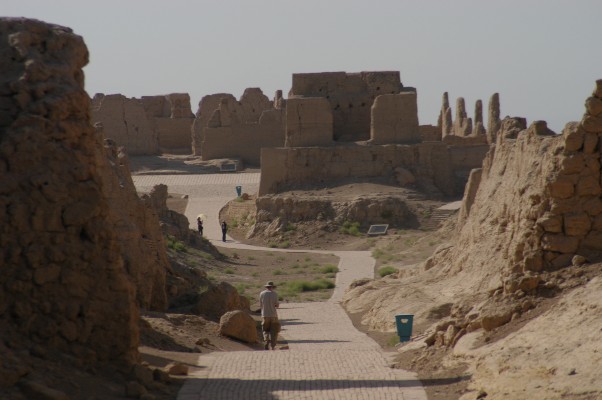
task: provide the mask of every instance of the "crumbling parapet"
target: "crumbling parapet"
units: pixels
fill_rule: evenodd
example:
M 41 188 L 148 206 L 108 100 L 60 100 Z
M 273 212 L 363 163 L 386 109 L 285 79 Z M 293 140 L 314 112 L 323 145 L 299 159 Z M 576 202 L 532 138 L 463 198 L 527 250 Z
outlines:
M 329 101 L 333 114 L 333 137 L 335 141 L 346 141 L 350 142 L 370 140 L 371 107 L 378 96 L 384 94 L 398 94 L 404 89 L 398 71 L 380 71 L 375 72 L 346 73 L 342 72 L 305 73 L 293 74 L 292 87 L 289 93 L 289 98 L 296 97 L 323 97 Z
M 501 127 L 500 112 L 500 107 L 499 94 L 495 92 L 491 97 L 489 101 L 488 110 L 488 116 L 487 129 L 486 131 L 488 143 L 496 143 L 497 134 Z
M 465 101 L 463 97 L 459 97 L 456 101 L 456 117 L 454 123 L 454 135 L 464 137 L 469 136 L 472 132 L 472 119 L 467 117 L 465 105 Z
M 202 156 L 203 160 L 226 158 L 235 158 L 240 159 L 247 164 L 259 165 L 260 157 L 260 148 L 265 147 L 280 147 L 284 145 L 285 132 L 284 127 L 285 122 L 286 102 L 282 97 L 282 91 L 276 92 L 275 100 L 269 100 L 259 88 L 247 88 L 238 101 L 233 95 L 221 93 L 205 96 L 201 99 L 192 128 L 193 144 L 193 154 Z
M 380 95 L 375 100 L 371 111 L 370 144 L 392 144 L 394 143 L 403 144 L 417 143 L 421 141 L 420 131 L 418 122 L 417 99 L 416 92 L 404 92 L 406 93 Z
M 486 133 L 483 122 L 482 106 L 482 102 L 480 99 L 475 102 L 474 122 L 474 126 L 472 132 L 472 136 L 484 135 Z
M 439 117 L 439 121 L 440 121 L 439 125 L 441 128 L 441 133 L 442 137 L 453 134 L 453 130 L 452 111 L 449 104 L 449 100 L 448 93 L 444 92 L 442 100 L 442 106 L 441 111 Z
M 140 99 L 134 98 L 128 98 L 120 94 L 106 95 L 99 93 L 93 97 L 91 107 L 92 123 L 102 122 L 106 136 L 115 140 L 118 145 L 126 147 L 130 155 L 154 155 L 162 152 L 181 153 L 191 153 L 191 129 L 193 117 L 190 107 L 190 99 L 188 94 L 177 93 L 157 96 L 144 96 Z
M 318 97 L 316 98 L 289 98 L 287 102 L 286 113 L 286 130 L 285 147 L 327 146 L 333 144 L 333 117 L 329 101 L 324 98 Z

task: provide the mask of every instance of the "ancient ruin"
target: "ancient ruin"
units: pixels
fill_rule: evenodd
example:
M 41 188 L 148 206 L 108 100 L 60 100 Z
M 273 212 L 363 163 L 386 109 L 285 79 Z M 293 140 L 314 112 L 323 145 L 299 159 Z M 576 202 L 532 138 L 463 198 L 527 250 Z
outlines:
M 544 121 L 535 121 L 527 128 L 524 118 L 505 118 L 492 137 L 497 138 L 481 168 L 472 171 L 466 190 L 454 238 L 440 248 L 409 277 L 402 277 L 385 285 L 360 285 L 348 293 L 345 300 L 348 311 L 364 313 L 364 323 L 380 330 L 391 324 L 390 315 L 403 303 L 405 312 L 416 314 L 424 326 L 427 346 L 455 346 L 454 355 L 473 362 L 472 393 L 503 393 L 520 398 L 526 384 L 539 384 L 541 398 L 552 398 L 560 392 L 572 393 L 597 391 L 592 384 L 598 373 L 581 362 L 597 351 L 594 342 L 577 340 L 577 336 L 602 328 L 598 310 L 601 287 L 595 263 L 602 261 L 602 201 L 600 141 L 602 137 L 602 80 L 598 80 L 592 97 L 585 99 L 586 112 L 581 121 L 568 123 L 560 136 L 551 131 Z M 528 314 L 539 304 L 554 296 L 563 296 L 559 306 L 546 313 L 525 318 L 536 320 L 504 339 L 490 346 L 474 340 Z M 540 375 L 536 372 L 543 362 L 548 370 L 573 372 L 579 364 L 581 376 L 572 381 L 575 389 L 565 391 L 560 374 Z M 561 321 L 571 321 L 567 330 L 554 325 Z M 423 296 L 430 292 L 439 294 L 438 298 Z M 406 288 L 422 288 L 418 293 Z M 576 355 L 575 347 L 585 347 Z M 579 290 L 569 291 L 573 286 L 580 286 Z M 494 95 L 492 103 L 499 101 Z
M 477 102 L 476 114 L 477 126 L 472 130 L 472 120 L 466 117 L 463 98 L 458 99 L 457 117 L 453 123 L 446 93 L 438 127 L 419 124 L 416 89 L 402 87 L 398 72 L 364 72 L 355 74 L 335 73 L 294 74 L 286 112 L 286 139 L 284 148 L 262 148 L 260 196 L 316 182 L 322 183 L 352 177 L 362 178 L 394 176 L 397 169 L 402 168 L 414 175 L 416 184 L 428 190 L 437 189 L 440 195 L 452 197 L 461 194 L 471 169 L 479 167 L 489 148 L 482 121 L 481 102 Z M 342 109 L 341 103 L 349 104 Z M 499 101 L 496 109 L 499 115 Z
M 191 129 L 194 117 L 191 111 L 189 94 L 172 93 L 164 96 L 144 96 L 140 99 L 134 98 L 128 98 L 120 94 L 105 95 L 97 93 L 92 100 L 91 109 L 91 115 L 92 123 L 105 132 L 119 146 L 126 147 L 129 155 L 155 155 L 163 153 L 180 154 L 190 154 L 192 150 L 191 145 Z
M 107 197 L 107 188 L 98 170 L 111 168 L 89 119 L 89 98 L 83 88 L 82 68 L 88 61 L 88 53 L 82 39 L 67 28 L 26 19 L 2 19 L 0 26 L 0 51 L 3 55 L 2 76 L 11 78 L 2 84 L 2 111 L 0 141 L 1 208 L 0 249 L 2 264 L 0 271 L 0 311 L 2 338 L 11 348 L 3 352 L 0 374 L 1 385 L 12 385 L 30 371 L 16 369 L 4 360 L 34 343 L 74 354 L 84 362 L 103 360 L 132 362 L 137 358 L 138 312 L 135 287 L 127 269 L 126 249 L 122 245 L 123 234 L 111 223 L 120 219 Z
M 281 147 L 284 143 L 285 102 L 280 91 L 276 93 L 274 100 L 270 101 L 259 88 L 250 88 L 245 90 L 239 101 L 230 94 L 215 94 L 206 96 L 200 101 L 192 129 L 192 144 L 193 154 L 200 156 L 205 160 L 224 158 L 240 159 L 243 163 L 258 166 L 260 161 L 260 149 L 264 147 Z

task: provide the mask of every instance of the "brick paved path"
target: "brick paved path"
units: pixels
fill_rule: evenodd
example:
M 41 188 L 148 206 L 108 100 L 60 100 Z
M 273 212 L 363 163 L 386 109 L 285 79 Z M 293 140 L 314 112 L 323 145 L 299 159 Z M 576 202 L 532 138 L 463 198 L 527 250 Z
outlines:
M 289 350 L 267 351 L 247 351 L 215 353 L 200 356 L 197 364 L 201 368 L 192 374 L 178 395 L 178 400 L 222 400 L 255 399 L 259 400 L 294 399 L 389 399 L 426 400 L 426 394 L 415 374 L 407 371 L 389 368 L 387 360 L 377 343 L 364 334 L 356 330 L 339 303 L 345 289 L 353 280 L 364 277 L 373 277 L 374 261 L 368 252 L 330 252 L 340 257 L 335 292 L 328 302 L 282 304 L 279 313 L 283 327 L 282 334 L 289 343 Z M 226 202 L 236 196 L 235 185 L 242 185 L 244 192 L 253 193 L 257 191 L 259 176 L 255 174 L 220 174 L 216 175 L 183 175 L 137 176 L 134 181 L 140 190 L 148 190 L 158 183 L 168 184 L 170 192 L 190 194 L 186 214 L 194 230 L 196 215 L 203 212 L 208 218 L 205 228 L 206 236 L 217 246 L 259 249 L 238 243 L 229 238 L 226 243 L 221 243 L 221 234 L 217 218 L 219 210 Z

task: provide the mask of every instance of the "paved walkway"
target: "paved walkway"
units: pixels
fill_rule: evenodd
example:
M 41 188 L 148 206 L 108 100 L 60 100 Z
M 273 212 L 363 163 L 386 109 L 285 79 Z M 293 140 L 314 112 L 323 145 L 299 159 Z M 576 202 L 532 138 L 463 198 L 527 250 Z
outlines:
M 335 291 L 331 299 L 325 302 L 282 304 L 279 313 L 283 326 L 282 335 L 288 340 L 290 351 L 249 351 L 214 353 L 200 356 L 197 364 L 202 368 L 185 383 L 178 396 L 178 400 L 196 400 L 203 399 L 220 400 L 255 399 L 259 400 L 310 399 L 388 399 L 427 400 L 426 393 L 413 372 L 389 368 L 387 358 L 378 345 L 366 335 L 356 330 L 339 303 L 347 286 L 355 279 L 373 276 L 374 261 L 369 252 L 330 252 L 340 257 Z M 289 250 L 253 247 L 236 242 L 229 237 L 227 243 L 222 243 L 218 217 L 219 209 L 228 201 L 236 196 L 235 186 L 241 185 L 244 192 L 253 193 L 258 190 L 259 174 L 216 174 L 212 175 L 171 175 L 134 177 L 135 184 L 141 190 L 148 190 L 158 183 L 167 184 L 171 193 L 185 193 L 190 196 L 186 214 L 194 230 L 196 217 L 200 213 L 206 214 L 205 234 L 216 246 L 283 251 Z M 304 250 L 299 252 L 325 252 Z

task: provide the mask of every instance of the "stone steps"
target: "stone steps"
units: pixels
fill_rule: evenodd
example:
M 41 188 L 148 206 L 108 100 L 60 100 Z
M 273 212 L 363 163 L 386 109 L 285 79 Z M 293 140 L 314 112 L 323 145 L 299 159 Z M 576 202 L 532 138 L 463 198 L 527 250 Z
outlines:
M 448 210 L 450 209 L 435 209 L 432 214 L 430 218 L 422 224 L 422 228 L 427 230 L 431 230 L 438 229 L 444 221 L 457 213 L 457 209 Z

